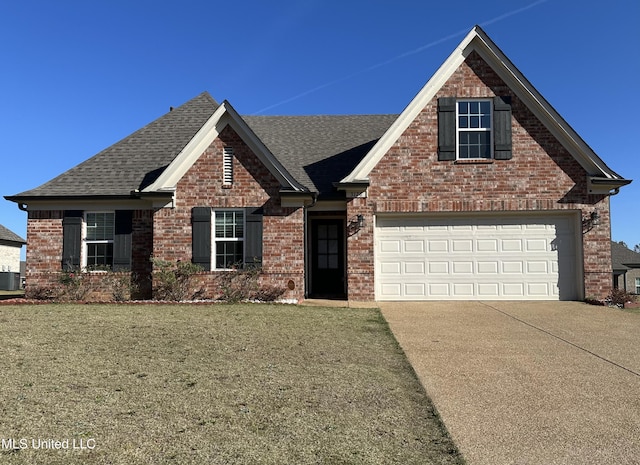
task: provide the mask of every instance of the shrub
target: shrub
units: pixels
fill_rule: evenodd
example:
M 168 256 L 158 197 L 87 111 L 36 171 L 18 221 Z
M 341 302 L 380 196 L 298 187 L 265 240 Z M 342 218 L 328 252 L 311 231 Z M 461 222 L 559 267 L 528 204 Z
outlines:
M 606 301 L 609 305 L 618 307 L 623 308 L 627 302 L 634 302 L 637 296 L 622 289 L 618 289 L 614 288 L 608 296 L 607 295 Z
M 202 271 L 201 266 L 188 262 L 184 262 L 179 260 L 175 263 L 154 258 L 152 258 L 153 268 L 153 294 L 155 299 L 160 300 L 181 301 L 189 299 L 201 294 L 201 290 L 193 291 L 193 276 L 197 273 Z
M 110 271 L 105 274 L 104 281 L 111 291 L 114 300 L 120 302 L 130 300 L 139 292 L 140 287 L 136 274 L 133 275 L 129 273 L 119 273 Z
M 58 278 L 59 283 L 62 285 L 61 293 L 60 297 L 76 301 L 84 299 L 89 289 L 87 284 L 85 281 L 85 276 L 81 269 L 71 269 L 69 270 L 63 270 L 60 274 Z
M 256 267 L 249 267 L 245 268 L 236 268 L 227 271 L 221 272 L 217 278 L 218 287 L 221 294 L 221 299 L 227 302 L 234 303 L 250 299 L 258 288 L 258 280 L 260 273 L 260 269 Z
M 56 293 L 51 287 L 39 286 L 27 286 L 25 294 L 27 298 L 38 300 L 52 300 L 56 297 Z
M 254 266 L 252 267 L 242 268 L 238 267 L 227 271 L 221 272 L 217 279 L 218 286 L 221 300 L 231 303 L 236 303 L 241 301 L 254 300 L 265 302 L 272 302 L 276 300 L 285 293 L 285 289 L 277 286 L 259 286 L 259 280 L 262 270 L 258 267 Z

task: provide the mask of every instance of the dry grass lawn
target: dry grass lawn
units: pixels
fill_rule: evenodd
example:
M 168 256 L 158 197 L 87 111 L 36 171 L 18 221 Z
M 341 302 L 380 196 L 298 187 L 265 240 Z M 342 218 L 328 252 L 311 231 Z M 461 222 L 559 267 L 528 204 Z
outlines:
M 378 309 L 337 309 L 275 305 L 213 305 L 199 306 L 163 305 L 51 305 L 0 306 L 0 440 L 0 464 L 363 464 L 457 464 L 463 462 Z M 48 440 L 38 450 L 38 439 Z

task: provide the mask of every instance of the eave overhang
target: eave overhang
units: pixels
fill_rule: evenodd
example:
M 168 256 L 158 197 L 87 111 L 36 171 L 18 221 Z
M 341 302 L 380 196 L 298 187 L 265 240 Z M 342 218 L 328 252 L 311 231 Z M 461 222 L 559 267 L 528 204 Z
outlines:
M 614 179 L 606 177 L 588 176 L 587 183 L 590 194 L 598 194 L 613 195 L 617 194 L 620 188 L 631 183 L 633 180 L 621 179 L 623 178 Z
M 346 197 L 349 198 L 366 197 L 368 188 L 370 184 L 369 179 L 362 179 L 360 180 L 356 179 L 351 181 L 345 181 L 337 182 L 333 183 L 334 187 L 339 191 L 345 192 Z
M 308 191 L 304 192 L 297 191 L 286 189 L 282 189 L 279 191 L 281 202 L 281 207 L 307 207 L 313 205 L 316 201 L 317 197 L 317 193 Z

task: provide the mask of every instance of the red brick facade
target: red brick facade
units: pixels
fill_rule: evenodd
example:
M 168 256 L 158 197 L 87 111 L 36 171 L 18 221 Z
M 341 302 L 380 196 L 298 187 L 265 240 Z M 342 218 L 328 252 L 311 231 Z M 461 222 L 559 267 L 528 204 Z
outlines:
M 365 219 L 364 227 L 347 238 L 347 298 L 354 300 L 374 300 L 374 216 L 379 213 L 524 212 L 567 211 L 586 219 L 597 208 L 601 224 L 582 233 L 584 296 L 602 300 L 611 289 L 610 222 L 609 198 L 604 195 L 589 195 L 587 187 L 587 173 L 580 165 L 484 61 L 473 52 L 418 115 L 370 173 L 367 196 L 348 200 L 346 204 L 347 223 L 361 214 Z M 143 284 L 139 296 L 150 297 L 151 256 L 166 261 L 192 261 L 192 236 L 191 216 L 193 207 L 228 208 L 263 207 L 262 284 L 287 289 L 281 298 L 301 300 L 305 295 L 305 209 L 281 207 L 280 183 L 230 126 L 226 127 L 177 183 L 174 206 L 153 210 L 149 208 L 135 210 L 133 217 L 132 250 L 132 271 Z M 438 161 L 438 130 L 437 97 L 461 97 L 478 98 L 510 95 L 512 114 L 512 160 Z M 27 276 L 28 294 L 56 284 L 62 260 L 63 210 L 30 210 L 28 220 Z M 215 280 L 223 271 L 199 273 L 198 281 L 204 290 L 204 297 L 215 298 L 220 294 Z M 233 183 L 228 186 L 223 183 L 223 147 L 234 147 Z M 90 298 L 108 298 L 108 290 L 99 285 L 100 274 L 93 274 L 95 294 Z
M 348 204 L 348 217 L 365 214 L 367 228 L 351 238 L 348 245 L 349 281 L 349 297 L 358 300 L 374 299 L 374 289 L 370 280 L 362 277 L 373 276 L 373 214 L 396 212 L 485 212 L 578 210 L 584 218 L 597 208 L 601 218 L 600 225 L 583 234 L 585 289 L 585 296 L 603 299 L 611 289 L 611 273 L 609 199 L 603 195 L 589 195 L 587 189 L 587 173 L 481 58 L 474 52 L 450 78 L 370 173 L 370 185 L 367 199 L 355 199 Z M 477 97 L 512 96 L 512 159 L 471 162 L 438 161 L 438 136 L 437 97 Z
M 165 208 L 155 213 L 154 220 L 154 232 L 153 255 L 157 258 L 169 261 L 183 260 L 190 261 L 192 256 L 191 241 L 191 212 L 193 207 L 230 208 L 263 207 L 263 284 L 280 287 L 287 290 L 282 299 L 299 299 L 304 298 L 304 233 L 302 208 L 294 209 L 280 207 L 279 183 L 230 126 L 227 126 L 177 184 L 175 208 Z M 223 150 L 225 146 L 234 148 L 233 185 L 223 184 Z M 216 297 L 216 275 L 223 272 L 202 273 L 200 279 L 207 296 Z

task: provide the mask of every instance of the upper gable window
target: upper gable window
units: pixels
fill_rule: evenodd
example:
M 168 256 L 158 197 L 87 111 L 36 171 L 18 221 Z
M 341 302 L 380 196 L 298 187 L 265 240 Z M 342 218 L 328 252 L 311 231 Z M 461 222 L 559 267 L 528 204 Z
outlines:
M 492 158 L 492 106 L 490 100 L 463 100 L 457 102 L 457 159 L 488 159 Z
M 438 97 L 438 161 L 479 160 L 484 163 L 488 160 L 508 160 L 512 158 L 512 146 L 511 127 L 512 123 L 511 102 L 510 96 L 497 96 L 492 98 L 464 99 L 459 99 L 455 97 Z

